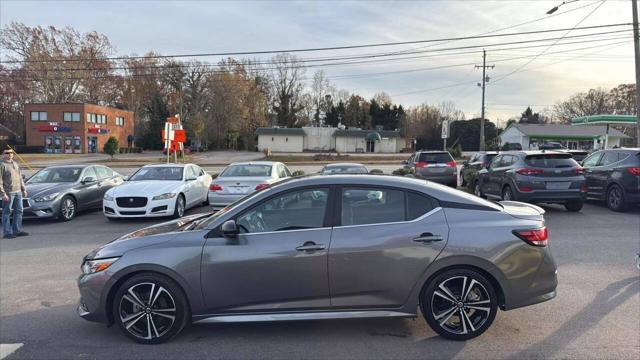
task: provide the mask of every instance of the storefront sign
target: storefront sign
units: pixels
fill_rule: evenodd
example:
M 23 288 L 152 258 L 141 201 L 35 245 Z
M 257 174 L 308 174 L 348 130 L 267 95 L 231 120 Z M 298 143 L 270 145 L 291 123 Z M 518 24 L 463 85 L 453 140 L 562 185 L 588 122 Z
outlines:
M 70 127 L 65 127 L 54 125 L 39 125 L 38 127 L 38 131 L 41 132 L 72 132 L 72 128 Z
M 95 134 L 107 134 L 109 133 L 109 129 L 95 128 L 89 128 L 88 131 L 88 133 Z

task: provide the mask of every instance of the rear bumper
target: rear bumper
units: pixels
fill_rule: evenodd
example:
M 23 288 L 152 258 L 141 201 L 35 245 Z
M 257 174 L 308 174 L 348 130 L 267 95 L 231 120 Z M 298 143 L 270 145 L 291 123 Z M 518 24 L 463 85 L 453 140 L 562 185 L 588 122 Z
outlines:
M 250 194 L 220 194 L 213 192 L 208 192 L 208 198 L 210 206 L 215 209 L 219 209 L 223 208 L 236 201 Z
M 553 190 L 536 190 L 529 192 L 522 192 L 518 190 L 516 195 L 516 201 L 531 202 L 562 203 L 569 201 L 573 201 L 577 200 L 584 201 L 586 198 L 586 193 L 582 192 L 578 190 L 561 191 Z
M 510 310 L 543 302 L 550 300 L 556 297 L 556 289 L 558 284 L 557 275 L 557 267 L 551 254 L 547 247 L 544 257 L 539 266 L 536 274 L 531 283 L 525 287 L 520 286 L 518 290 L 512 293 L 508 297 L 503 310 Z
M 427 175 L 423 175 L 416 173 L 415 177 L 417 178 L 426 180 L 442 184 L 447 185 L 457 186 L 458 179 L 456 174 L 438 175 L 439 176 Z

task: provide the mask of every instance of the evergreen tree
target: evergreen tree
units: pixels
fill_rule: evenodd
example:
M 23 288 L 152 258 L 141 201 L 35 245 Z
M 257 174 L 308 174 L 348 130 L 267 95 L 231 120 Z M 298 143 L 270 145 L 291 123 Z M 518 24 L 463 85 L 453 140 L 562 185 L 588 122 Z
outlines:
M 147 118 L 146 130 L 141 139 L 142 147 L 149 149 L 162 149 L 163 145 L 161 133 L 167 118 L 170 116 L 167 105 L 161 94 L 159 92 L 155 92 L 151 97 L 149 103 L 145 105 L 145 114 Z

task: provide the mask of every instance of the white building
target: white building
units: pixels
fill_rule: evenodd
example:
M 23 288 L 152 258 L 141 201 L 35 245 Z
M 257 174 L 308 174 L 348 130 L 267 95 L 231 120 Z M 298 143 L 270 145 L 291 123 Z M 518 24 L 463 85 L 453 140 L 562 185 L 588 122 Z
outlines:
M 368 152 L 377 153 L 398 153 L 405 147 L 405 141 L 398 131 L 383 131 L 352 129 L 345 129 L 318 127 L 288 128 L 274 128 L 259 128 L 255 131 L 258 136 L 258 150 L 262 151 L 269 149 L 273 152 L 293 152 L 314 151 L 338 151 L 344 153 Z
M 590 150 L 603 148 L 605 143 L 606 126 L 576 126 L 557 124 L 529 124 L 513 123 L 499 135 L 501 147 L 507 143 L 516 143 L 521 144 L 522 149 L 537 149 L 538 146 L 546 142 L 558 142 L 570 149 L 577 149 Z M 616 129 L 610 128 L 607 141 L 607 148 L 618 147 L 621 145 L 621 140 L 629 137 Z

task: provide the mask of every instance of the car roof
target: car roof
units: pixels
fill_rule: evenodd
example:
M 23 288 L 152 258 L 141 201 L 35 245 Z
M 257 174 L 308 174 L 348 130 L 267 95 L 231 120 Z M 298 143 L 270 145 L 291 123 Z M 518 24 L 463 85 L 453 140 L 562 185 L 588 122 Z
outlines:
M 329 167 L 348 166 L 356 166 L 365 167 L 365 165 L 358 163 L 329 163 L 331 164 L 326 164 L 325 167 Z
M 91 166 L 103 166 L 105 165 L 93 164 L 79 164 L 75 165 L 71 164 L 66 164 L 68 165 L 54 165 L 45 167 L 48 169 L 55 168 L 85 168 Z
M 229 164 L 228 166 L 243 165 L 270 165 L 272 166 L 277 164 L 281 164 L 280 162 L 266 161 L 248 161 L 246 162 L 237 162 Z
M 416 152 L 425 153 L 449 153 L 448 151 L 440 150 L 420 150 Z
M 566 152 L 562 151 L 559 149 L 556 149 L 552 150 L 517 150 L 503 151 L 499 153 L 502 155 L 506 155 L 504 154 L 511 155 L 534 155 L 555 154 L 563 154 L 563 155 L 567 154 Z
M 186 163 L 188 164 L 172 163 L 162 163 L 160 164 L 150 164 L 142 166 L 144 167 L 185 167 L 189 165 L 194 165 L 196 164 Z

